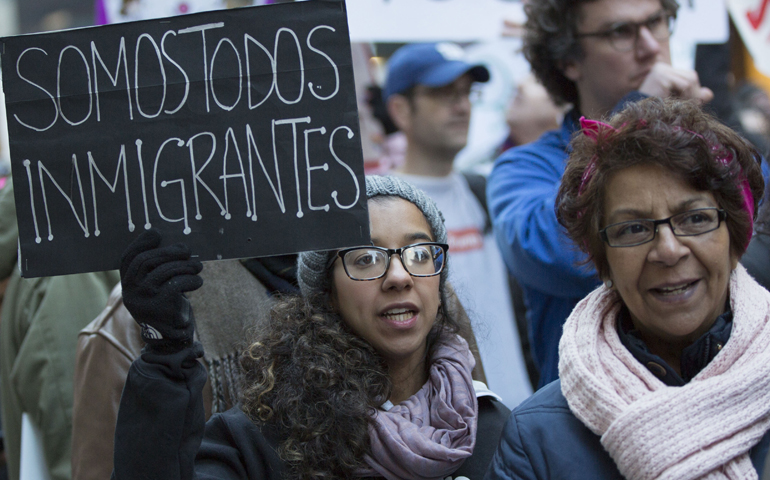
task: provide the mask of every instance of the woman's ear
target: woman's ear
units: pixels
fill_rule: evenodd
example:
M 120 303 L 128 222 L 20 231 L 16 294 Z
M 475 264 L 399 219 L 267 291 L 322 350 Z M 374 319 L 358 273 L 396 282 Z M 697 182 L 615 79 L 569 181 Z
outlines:
M 582 77 L 582 72 L 580 64 L 572 60 L 563 63 L 561 67 L 562 74 L 570 80 L 574 82 L 578 82 Z

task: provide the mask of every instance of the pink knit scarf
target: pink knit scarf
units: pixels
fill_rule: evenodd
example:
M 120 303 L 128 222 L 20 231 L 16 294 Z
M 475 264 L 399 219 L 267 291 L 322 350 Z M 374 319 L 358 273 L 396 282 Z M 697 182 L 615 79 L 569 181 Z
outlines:
M 566 322 L 559 349 L 560 358 L 559 367 L 562 389 L 571 410 L 588 428 L 601 437 L 601 442 L 625 478 L 632 480 L 665 479 L 758 479 L 748 453 L 770 428 L 770 293 L 758 285 L 740 264 L 731 274 L 729 286 L 733 323 L 730 339 L 716 357 L 689 383 L 680 387 L 667 387 L 644 366 L 622 345 L 616 330 L 616 322 L 621 303 L 616 293 L 602 286 L 579 303 Z
M 371 468 L 358 473 L 362 476 L 383 476 L 388 479 L 441 479 L 457 470 L 472 453 L 475 445 L 478 408 L 471 375 L 475 362 L 466 342 L 460 337 L 454 336 L 437 347 L 431 364 L 428 381 L 415 395 L 386 411 L 378 411 L 374 426 L 370 428 L 372 455 L 365 458 Z

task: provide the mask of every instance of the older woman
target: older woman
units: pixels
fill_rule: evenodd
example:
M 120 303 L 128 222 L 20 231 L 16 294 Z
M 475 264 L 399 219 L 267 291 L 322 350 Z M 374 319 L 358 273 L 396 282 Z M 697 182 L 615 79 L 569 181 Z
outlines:
M 372 244 L 335 251 L 302 253 L 297 272 L 303 297 L 288 299 L 274 308 L 270 325 L 258 334 L 242 360 L 245 379 L 243 404 L 213 418 L 204 426 L 201 392 L 206 372 L 196 360 L 200 355 L 200 345 L 192 341 L 192 313 L 182 293 L 200 287 L 200 263 L 190 259 L 190 250 L 182 245 L 159 247 L 160 237 L 150 232 L 138 238 L 127 251 L 121 271 L 125 304 L 142 327 L 148 346 L 131 367 L 121 401 L 115 438 L 114 479 L 251 479 L 384 477 L 388 479 L 481 478 L 493 454 L 508 410 L 480 384 L 472 382 L 473 357 L 460 333 L 460 325 L 447 312 L 447 234 L 440 211 L 425 194 L 396 177 L 368 177 L 366 181 Z
M 559 380 L 546 386 L 512 413 L 486 478 L 633 479 L 758 478 L 770 441 L 770 294 L 758 285 L 738 263 L 751 237 L 753 218 L 764 188 L 756 150 L 693 103 L 674 100 L 649 99 L 632 105 L 612 118 L 610 124 L 584 120 L 582 134 L 576 139 L 559 194 L 557 214 L 575 242 L 588 255 L 605 283 L 579 303 L 565 324 L 560 346 Z

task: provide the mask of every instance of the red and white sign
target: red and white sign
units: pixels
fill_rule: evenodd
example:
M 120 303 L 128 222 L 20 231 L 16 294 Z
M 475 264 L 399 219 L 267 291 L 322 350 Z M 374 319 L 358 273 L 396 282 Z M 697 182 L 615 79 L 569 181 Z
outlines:
M 764 74 L 770 76 L 770 0 L 727 0 L 728 9 L 735 25 L 740 33 L 742 39 L 752 57 L 757 69 Z
M 456 230 L 448 230 L 448 242 L 450 255 L 460 253 L 483 249 L 483 233 L 477 228 L 466 228 L 468 229 Z

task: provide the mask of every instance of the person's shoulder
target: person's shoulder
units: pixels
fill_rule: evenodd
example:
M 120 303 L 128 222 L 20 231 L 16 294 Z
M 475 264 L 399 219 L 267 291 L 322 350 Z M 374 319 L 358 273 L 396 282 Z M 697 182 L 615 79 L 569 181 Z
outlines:
M 243 439 L 249 439 L 250 442 L 255 440 L 259 443 L 269 445 L 275 447 L 280 443 L 278 434 L 270 422 L 257 424 L 244 412 L 240 404 L 230 408 L 224 412 L 214 414 L 207 423 L 207 429 L 222 430 L 227 430 L 231 436 Z
M 477 398 L 479 410 L 479 415 L 480 417 L 484 416 L 497 417 L 505 419 L 510 415 L 511 411 L 497 398 L 493 396 L 481 396 Z
M 564 414 L 573 415 L 563 394 L 562 395 L 560 380 L 557 379 L 543 387 L 537 391 L 513 410 L 512 414 L 519 416 L 535 415 L 542 414 Z
M 138 358 L 145 343 L 141 337 L 140 327 L 123 304 L 121 286 L 119 282 L 111 293 L 106 306 L 100 314 L 80 331 L 78 337 L 78 355 L 83 351 L 97 346 L 101 348 L 114 349 L 116 354 L 120 355 L 131 361 Z
M 233 433 L 237 432 L 248 436 L 261 435 L 261 430 L 248 416 L 242 409 L 240 405 L 236 405 L 223 412 L 213 414 L 207 423 L 207 428 L 218 429 L 216 430 L 225 429 Z
M 770 275 L 768 267 L 770 267 L 770 235 L 759 231 L 751 240 L 747 249 L 740 261 L 746 268 L 750 275 L 766 288 L 770 288 Z
M 206 431 L 205 438 L 213 440 L 218 439 L 229 444 L 241 451 L 250 451 L 255 455 L 263 457 L 263 462 L 274 463 L 282 463 L 278 457 L 277 449 L 280 443 L 279 436 L 270 423 L 256 424 L 242 409 L 238 404 L 223 412 L 214 414 L 206 424 Z
M 483 477 L 497 449 L 501 433 L 506 420 L 510 413 L 509 409 L 493 395 L 482 395 L 478 397 L 478 412 L 476 438 L 473 453 L 453 475 L 454 479 L 469 478 L 473 479 Z
M 496 160 L 489 178 L 492 183 L 513 174 L 522 181 L 528 175 L 545 175 L 549 178 L 560 178 L 568 155 L 567 150 L 571 134 L 570 130 L 566 124 L 558 129 L 546 132 L 536 141 L 509 149 L 501 154 Z
M 493 396 L 482 396 L 477 398 L 478 404 L 478 430 L 483 431 L 495 439 L 495 445 L 502 432 L 504 424 L 512 412 L 503 403 Z
M 206 478 L 230 478 L 229 473 L 236 471 L 245 472 L 249 478 L 279 479 L 284 474 L 285 466 L 277 452 L 278 442 L 277 437 L 269 425 L 257 425 L 237 405 L 224 412 L 214 414 L 206 424 L 205 435 L 196 459 L 196 471 Z
M 567 143 L 569 135 L 566 131 L 564 125 L 560 128 L 548 131 L 543 134 L 535 141 L 508 149 L 498 157 L 497 162 L 504 162 L 531 155 L 543 156 L 547 154 L 553 155 L 558 154 L 562 156 L 566 155 L 566 148 L 565 135 L 567 136 Z
M 568 429 L 575 426 L 573 422 L 579 422 L 570 409 L 561 391 L 560 381 L 558 379 L 540 389 L 513 410 L 503 429 L 502 436 L 508 440 L 517 443 L 522 430 L 532 433 L 538 431 L 543 432 L 546 437 L 551 437 L 559 430 Z
M 560 380 L 557 379 L 543 387 L 536 392 L 513 410 L 503 432 L 504 437 L 513 430 L 519 431 L 524 430 L 529 432 L 542 431 L 548 436 L 559 436 L 558 431 L 568 432 L 572 430 L 585 428 L 573 414 L 561 390 Z
M 622 478 L 611 458 L 602 447 L 599 437 L 589 430 L 571 411 L 561 389 L 560 381 L 556 380 L 541 389 L 514 409 L 504 428 L 499 449 L 487 478 L 586 478 L 618 479 Z

